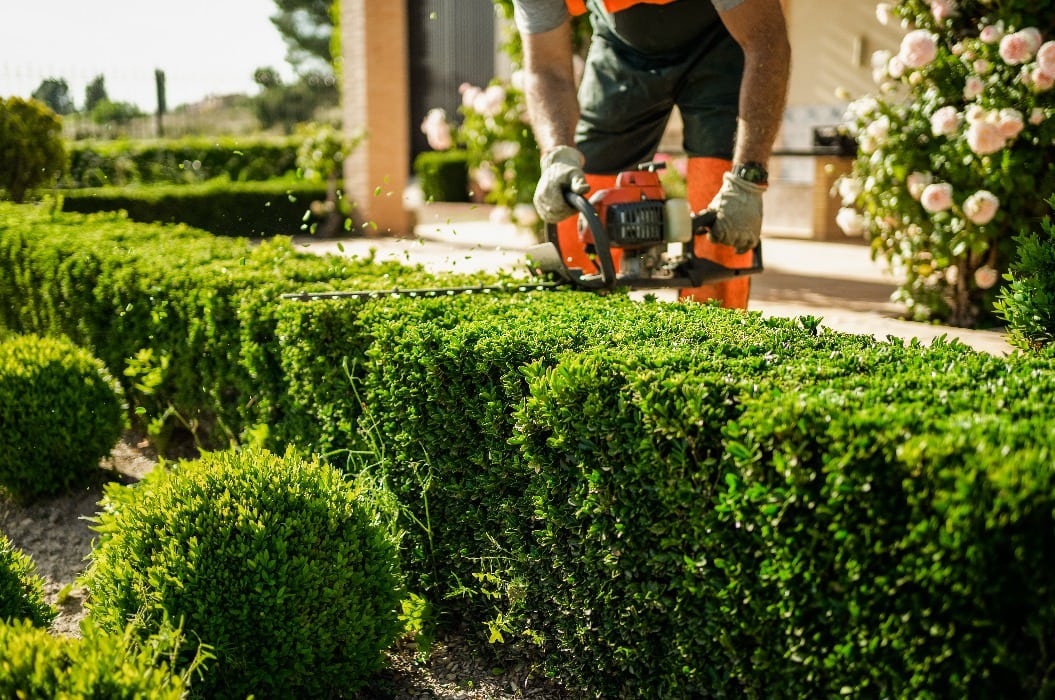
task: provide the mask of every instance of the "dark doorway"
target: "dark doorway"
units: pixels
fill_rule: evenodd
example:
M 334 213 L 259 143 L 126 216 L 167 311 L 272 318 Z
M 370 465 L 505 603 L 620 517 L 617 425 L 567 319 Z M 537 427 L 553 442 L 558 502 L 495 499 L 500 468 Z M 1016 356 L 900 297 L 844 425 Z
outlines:
M 493 0 L 408 0 L 410 97 L 410 128 L 411 160 L 429 147 L 419 127 L 430 108 L 444 108 L 452 121 L 456 121 L 461 100 L 458 87 L 465 82 L 484 87 L 495 75 L 495 12 Z

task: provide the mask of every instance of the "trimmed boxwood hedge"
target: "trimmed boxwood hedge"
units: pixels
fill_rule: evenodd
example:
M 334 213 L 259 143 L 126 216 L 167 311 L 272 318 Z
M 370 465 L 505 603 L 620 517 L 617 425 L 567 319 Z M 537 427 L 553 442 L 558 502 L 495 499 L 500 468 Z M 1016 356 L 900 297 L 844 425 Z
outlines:
M 118 217 L 82 218 L 30 208 L 0 207 L 0 297 L 17 301 L 0 312 L 0 323 L 15 330 L 62 331 L 98 349 L 115 374 L 125 375 L 131 403 L 158 421 L 171 406 L 220 437 L 282 449 L 287 443 L 351 469 L 366 450 L 404 509 L 403 566 L 411 589 L 427 594 L 447 619 L 492 640 L 497 654 L 536 653 L 572 690 L 592 696 L 723 697 L 1045 697 L 1055 689 L 1048 670 L 1055 641 L 1055 586 L 1043 561 L 1055 532 L 1053 359 L 1020 355 L 996 358 L 941 339 L 930 346 L 820 331 L 817 319 L 771 319 L 694 304 L 666 304 L 564 291 L 417 299 L 388 298 L 305 303 L 279 299 L 282 290 L 447 286 L 490 277 L 434 278 L 417 269 L 298 254 L 283 240 L 259 245 L 216 239 L 186 228 L 134 225 Z
M 0 341 L 0 492 L 24 501 L 86 486 L 99 472 L 100 460 L 108 455 L 117 443 L 126 424 L 125 407 L 116 383 L 99 360 L 88 351 L 64 339 L 28 335 Z
M 272 236 L 278 234 L 290 236 L 311 232 L 320 219 L 312 213 L 312 203 L 325 201 L 327 196 L 326 185 L 299 180 L 235 183 L 222 179 L 196 184 L 89 188 L 63 191 L 61 199 L 63 211 L 85 213 L 125 211 L 131 220 L 143 222 L 181 223 L 221 235 L 248 237 Z
M 35 563 L 28 555 L 16 548 L 6 535 L 0 532 L 0 624 L 16 620 L 25 620 L 30 626 L 45 628 L 49 626 L 58 613 L 45 599 L 43 579 L 37 573 Z

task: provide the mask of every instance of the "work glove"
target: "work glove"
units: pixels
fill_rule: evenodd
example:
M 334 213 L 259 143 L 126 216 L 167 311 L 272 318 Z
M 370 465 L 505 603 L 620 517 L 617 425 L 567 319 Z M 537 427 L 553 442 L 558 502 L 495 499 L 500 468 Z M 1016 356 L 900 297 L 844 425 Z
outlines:
M 545 154 L 541 160 L 542 172 L 534 194 L 534 205 L 541 219 L 545 222 L 555 224 L 577 212 L 565 200 L 565 192 L 569 190 L 583 195 L 589 188 L 582 169 L 585 159 L 581 152 L 571 146 L 559 146 Z
M 715 212 L 716 220 L 710 230 L 711 239 L 717 243 L 734 247 L 738 253 L 743 253 L 755 247 L 760 242 L 763 211 L 762 196 L 766 188 L 760 185 L 754 184 L 727 172 L 723 177 L 723 184 L 719 191 L 707 208 Z

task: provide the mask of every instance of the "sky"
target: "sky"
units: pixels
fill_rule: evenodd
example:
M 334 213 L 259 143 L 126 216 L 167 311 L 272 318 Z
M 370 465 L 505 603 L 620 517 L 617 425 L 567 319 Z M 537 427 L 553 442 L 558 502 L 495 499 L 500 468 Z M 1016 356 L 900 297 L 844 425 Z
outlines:
M 147 113 L 156 110 L 155 68 L 165 71 L 167 105 L 170 110 L 180 105 L 194 103 L 208 96 L 237 93 L 254 94 L 259 90 L 251 77 L 258 67 L 273 67 L 288 81 L 292 78 L 283 39 L 268 18 L 277 11 L 273 0 L 79 0 L 0 0 L 0 97 L 28 97 L 47 78 L 66 79 L 75 107 L 82 108 L 87 84 L 100 74 L 104 76 L 107 95 L 114 102 L 131 102 Z

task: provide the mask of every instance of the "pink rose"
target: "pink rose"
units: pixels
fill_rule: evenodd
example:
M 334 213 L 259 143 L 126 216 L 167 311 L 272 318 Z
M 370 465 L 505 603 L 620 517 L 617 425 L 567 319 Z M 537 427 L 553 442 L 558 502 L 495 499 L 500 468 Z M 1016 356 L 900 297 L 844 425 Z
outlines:
M 955 0 L 931 0 L 931 12 L 935 22 L 940 23 L 953 16 L 957 13 L 957 8 Z
M 1030 54 L 1035 55 L 1044 41 L 1041 32 L 1035 27 L 1028 27 L 1021 30 L 1019 33 L 1022 34 L 1028 45 Z
M 906 183 L 910 196 L 919 201 L 925 188 L 933 182 L 933 177 L 930 173 L 926 173 L 915 171 L 908 176 Z
M 1039 48 L 1039 44 L 1034 45 L 1035 37 L 1025 29 L 1002 37 L 1000 42 L 999 53 L 1002 59 L 1010 65 L 1022 64 L 1030 60 L 1035 51 Z
M 937 57 L 937 36 L 925 30 L 914 30 L 906 35 L 901 43 L 898 56 L 904 65 L 911 69 L 921 68 L 931 63 Z
M 864 216 L 854 209 L 849 207 L 844 207 L 839 209 L 836 215 L 836 224 L 843 232 L 846 236 L 861 236 L 867 231 L 867 221 Z
M 476 95 L 472 103 L 472 108 L 479 113 L 485 116 L 495 116 L 501 111 L 505 98 L 505 91 L 502 86 L 495 84 L 488 87 Z
M 483 192 L 491 192 L 497 185 L 497 177 L 493 169 L 490 165 L 485 163 L 476 169 L 473 174 L 473 179 Z
M 983 190 L 979 190 L 967 198 L 964 202 L 963 207 L 964 214 L 973 224 L 982 225 L 989 223 L 993 219 L 999 208 L 999 199 L 989 191 Z
M 997 25 L 987 25 L 980 31 L 980 38 L 983 43 L 990 44 L 994 44 L 1000 41 L 1004 35 L 1003 29 Z
M 974 276 L 975 284 L 981 289 L 988 289 L 992 287 L 997 283 L 999 276 L 996 270 L 987 265 L 981 267 L 975 271 Z
M 452 148 L 453 142 L 450 125 L 447 120 L 445 109 L 433 108 L 428 112 L 421 125 L 421 131 L 426 135 L 426 139 L 430 147 L 440 151 Z
M 980 119 L 970 123 L 966 136 L 969 147 L 975 153 L 979 155 L 986 155 L 994 153 L 1002 149 L 1005 145 L 1005 139 L 1002 135 L 997 124 L 987 119 Z
M 1022 114 L 1017 110 L 1010 108 L 1000 109 L 998 118 L 997 127 L 1002 137 L 1007 140 L 1014 139 L 1020 134 L 1024 127 L 1024 122 Z
M 966 80 L 964 88 L 964 100 L 973 100 L 980 96 L 985 91 L 985 83 L 979 76 L 971 75 Z
M 463 83 L 459 90 L 461 97 L 462 106 L 466 108 L 472 108 L 476 100 L 482 91 L 479 87 L 467 83 Z
M 887 26 L 896 19 L 893 4 L 886 2 L 879 2 L 876 7 L 876 18 L 879 23 L 884 26 Z
M 958 130 L 960 121 L 960 116 L 957 110 L 951 106 L 945 106 L 935 111 L 931 118 L 931 126 L 933 134 L 937 136 L 943 136 L 953 134 Z
M 1042 124 L 1046 117 L 1044 109 L 1039 107 L 1037 107 L 1032 110 L 1029 120 L 1030 124 L 1034 126 Z
M 953 192 L 952 186 L 947 183 L 933 183 L 925 187 L 920 198 L 921 204 L 926 211 L 930 213 L 938 213 L 947 210 L 952 206 L 953 200 L 952 198 Z
M 1039 70 L 1048 75 L 1055 75 L 1055 41 L 1048 41 L 1041 45 L 1037 52 L 1036 58 Z
M 992 71 L 992 64 L 988 61 L 984 59 L 978 59 L 973 62 L 973 67 L 975 72 L 980 75 L 985 75 Z
M 1042 70 L 1038 67 L 1031 71 L 1028 78 L 1028 84 L 1035 92 L 1045 92 L 1052 89 L 1055 84 L 1055 74 L 1050 74 Z

